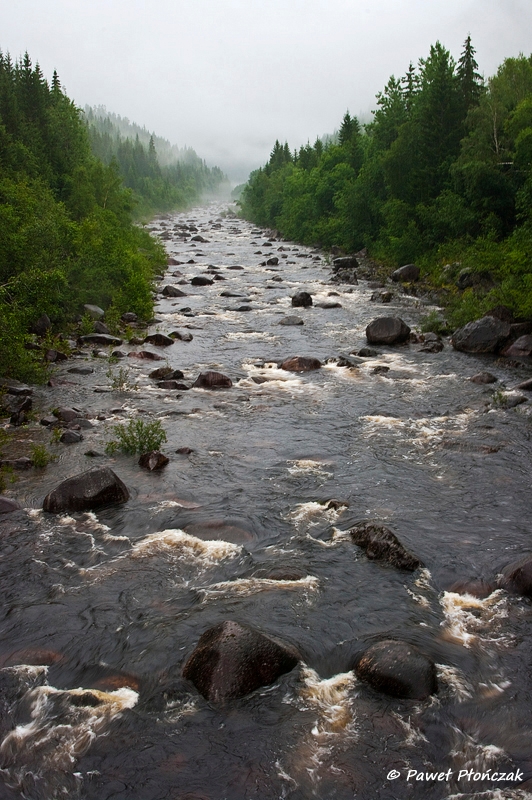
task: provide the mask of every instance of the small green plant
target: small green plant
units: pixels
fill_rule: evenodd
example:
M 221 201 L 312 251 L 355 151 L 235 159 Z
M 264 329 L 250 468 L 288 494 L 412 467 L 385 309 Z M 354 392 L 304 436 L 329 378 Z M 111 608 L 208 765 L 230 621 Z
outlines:
M 131 380 L 129 369 L 121 367 L 116 374 L 112 369 L 107 370 L 106 377 L 110 380 L 111 390 L 119 392 L 125 392 L 131 390 L 136 391 L 140 388 L 135 382 Z
M 445 334 L 447 330 L 447 324 L 437 311 L 433 310 L 420 318 L 420 329 L 422 333 L 432 332 L 436 334 Z
M 83 315 L 80 325 L 79 331 L 81 336 L 93 334 L 94 330 L 94 321 L 91 315 L 88 312 Z
M 104 319 L 107 326 L 112 335 L 119 335 L 120 331 L 120 312 L 117 307 L 112 305 L 106 310 Z
M 44 468 L 52 461 L 56 460 L 57 457 L 49 453 L 44 445 L 33 445 L 31 449 L 31 457 L 34 467 L 39 468 Z
M 17 479 L 13 472 L 12 467 L 2 466 L 0 469 L 0 493 L 2 493 L 6 490 L 8 483 L 14 483 Z
M 60 441 L 62 434 L 62 429 L 59 427 L 53 427 L 52 430 L 50 443 L 53 444 L 58 444 Z
M 159 450 L 162 444 L 167 441 L 167 436 L 159 420 L 147 421 L 140 419 L 130 420 L 127 425 L 120 424 L 115 426 L 113 431 L 116 438 L 110 441 L 106 447 L 106 452 L 111 455 L 119 451 L 132 455 L 144 453 Z

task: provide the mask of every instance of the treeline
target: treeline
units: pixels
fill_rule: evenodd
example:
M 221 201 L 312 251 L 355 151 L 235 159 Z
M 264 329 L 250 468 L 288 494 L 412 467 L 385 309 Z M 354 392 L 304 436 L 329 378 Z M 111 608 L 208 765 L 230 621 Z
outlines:
M 165 261 L 164 250 L 145 231 L 132 223 L 133 193 L 124 187 L 116 163 L 106 165 L 92 155 L 87 126 L 79 111 L 65 93 L 55 72 L 50 84 L 44 77 L 38 65 L 33 66 L 28 55 L 16 62 L 0 53 L 0 375 L 28 379 L 35 377 L 36 367 L 32 350 L 27 349 L 29 328 L 43 314 L 47 314 L 53 323 L 60 324 L 82 311 L 84 304 L 90 303 L 113 309 L 114 315 L 131 310 L 146 320 L 152 315 L 151 283 L 154 273 Z
M 175 209 L 183 209 L 199 201 L 204 195 L 214 195 L 225 188 L 229 194 L 228 179 L 218 167 L 209 168 L 203 160 L 190 148 L 180 148 L 119 116 L 109 113 L 103 107 L 94 108 L 86 107 L 84 113 L 87 122 L 92 152 L 106 164 L 116 163 L 125 185 L 133 191 L 136 202 L 136 216 Z
M 377 259 L 394 266 L 416 261 L 433 283 L 447 287 L 452 303 L 457 269 L 488 277 L 477 281 L 455 300 L 455 322 L 463 322 L 499 303 L 509 306 L 517 316 L 532 317 L 532 57 L 506 58 L 496 74 L 485 83 L 478 72 L 474 49 L 468 36 L 458 63 L 440 43 L 431 47 L 428 57 L 409 67 L 402 79 L 392 77 L 379 95 L 373 121 L 364 128 L 346 112 L 336 143 L 323 144 L 321 139 L 294 152 L 277 141 L 267 164 L 252 174 L 241 198 L 242 215 L 258 224 L 276 228 L 288 238 L 325 247 L 336 245 L 351 253 L 365 247 Z

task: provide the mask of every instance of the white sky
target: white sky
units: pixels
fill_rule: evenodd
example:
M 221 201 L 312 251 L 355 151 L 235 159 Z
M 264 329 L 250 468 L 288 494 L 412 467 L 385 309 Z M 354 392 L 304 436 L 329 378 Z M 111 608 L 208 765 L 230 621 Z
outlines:
M 0 0 L 0 49 L 16 58 L 27 50 L 49 80 L 55 67 L 68 94 L 79 105 L 103 105 L 181 146 L 189 145 L 211 164 L 219 164 L 236 182 L 246 179 L 248 172 L 266 161 L 276 138 L 293 148 L 339 127 L 344 111 L 367 117 L 390 75 L 402 76 L 410 64 L 427 55 L 431 44 L 439 40 L 458 59 L 468 32 L 472 37 L 480 70 L 488 78 L 506 57 L 532 53 L 532 0 L 161 0 L 157 3 L 146 0 Z

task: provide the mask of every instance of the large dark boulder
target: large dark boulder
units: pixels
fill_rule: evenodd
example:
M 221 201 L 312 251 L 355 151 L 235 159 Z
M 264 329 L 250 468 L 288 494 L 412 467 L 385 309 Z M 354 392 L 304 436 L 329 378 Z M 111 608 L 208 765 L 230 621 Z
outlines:
M 368 683 L 376 690 L 395 697 L 408 699 L 423 700 L 438 690 L 435 663 L 416 647 L 405 642 L 394 640 L 383 640 L 366 650 L 354 668 L 358 677 Z
M 21 507 L 18 502 L 10 498 L 4 496 L 0 496 L 0 514 L 10 513 L 17 510 L 20 510 Z
M 307 372 L 321 368 L 321 363 L 318 359 L 311 357 L 305 357 L 295 356 L 284 360 L 280 365 L 280 368 L 287 371 L 298 372 Z
M 214 389 L 227 388 L 232 388 L 232 382 L 229 377 L 221 373 L 213 371 L 209 371 L 204 373 L 200 373 L 198 377 L 193 384 L 192 388 Z
M 349 531 L 353 542 L 364 549 L 368 558 L 374 560 L 384 561 L 397 568 L 413 571 L 424 564 L 404 547 L 392 531 L 384 526 L 369 522 L 363 522 L 353 528 Z
M 126 502 L 130 496 L 128 489 L 125 485 L 111 469 L 103 467 L 90 470 L 72 477 L 64 481 L 44 498 L 43 510 L 53 513 L 59 513 L 67 511 L 82 511 L 91 510 L 106 505 Z
M 514 594 L 518 594 L 532 599 L 532 555 L 528 555 L 522 559 L 509 565 L 503 572 L 499 582 L 499 587 L 504 589 Z
M 171 285 L 166 285 L 162 290 L 162 295 L 166 297 L 183 297 L 187 296 L 186 293 L 179 289 L 175 286 Z
M 532 335 L 528 334 L 520 337 L 506 348 L 504 350 L 502 355 L 515 358 L 524 358 L 532 356 Z
M 397 282 L 408 282 L 415 281 L 419 280 L 420 274 L 419 267 L 413 264 L 407 264 L 395 270 L 391 275 L 392 281 Z
M 333 259 L 332 268 L 333 273 L 337 273 L 341 270 L 353 270 L 358 268 L 359 264 L 357 258 L 353 255 L 347 255 L 349 256 L 338 257 Z
M 309 293 L 305 291 L 301 291 L 296 293 L 291 299 L 291 303 L 293 307 L 309 307 L 313 305 L 312 297 Z
M 220 703 L 245 696 L 259 687 L 272 684 L 283 674 L 292 670 L 299 660 L 300 656 L 293 648 L 276 641 L 247 626 L 242 625 L 234 621 L 225 621 L 209 629 L 201 636 L 195 649 L 185 665 L 183 672 L 184 677 L 192 682 L 200 693 L 209 701 Z
M 148 335 L 144 338 L 143 343 L 148 343 L 156 346 L 163 347 L 170 346 L 174 344 L 174 339 L 161 333 L 156 333 Z
M 510 335 L 510 324 L 490 316 L 486 316 L 482 318 L 469 323 L 454 332 L 451 339 L 452 346 L 457 350 L 470 353 L 492 353 L 497 351 L 504 343 Z
M 404 342 L 408 340 L 411 329 L 402 319 L 394 317 L 379 317 L 372 321 L 366 328 L 366 336 L 369 342 L 373 344 L 395 344 Z
M 213 284 L 213 280 L 205 276 L 198 276 L 192 277 L 191 284 L 195 286 L 205 286 Z

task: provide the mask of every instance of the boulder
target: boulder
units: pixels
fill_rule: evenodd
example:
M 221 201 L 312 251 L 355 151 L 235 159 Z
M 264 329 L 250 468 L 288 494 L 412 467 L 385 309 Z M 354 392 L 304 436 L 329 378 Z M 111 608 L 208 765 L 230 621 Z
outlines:
M 477 373 L 468 380 L 476 384 L 483 385 L 489 384 L 497 382 L 497 378 L 492 373 L 485 371 Z
M 179 331 L 174 331 L 169 334 L 170 338 L 181 340 L 179 341 L 189 342 L 193 340 L 193 335 L 187 332 L 183 333 Z
M 285 360 L 280 364 L 280 368 L 287 371 L 298 372 L 307 372 L 321 368 L 321 363 L 317 358 L 294 356 Z
M 279 325 L 288 326 L 296 326 L 303 325 L 304 321 L 300 318 L 296 316 L 286 316 L 279 321 Z
M 372 321 L 366 328 L 366 336 L 368 341 L 372 344 L 386 344 L 390 345 L 405 342 L 409 337 L 411 328 L 401 319 L 394 317 L 379 317 Z
M 21 506 L 16 501 L 4 496 L 0 496 L 0 514 L 10 513 L 15 511 L 20 510 Z
M 392 292 L 386 291 L 376 291 L 371 294 L 370 301 L 373 302 L 380 302 L 384 304 L 390 303 L 393 298 Z
M 395 270 L 390 276 L 393 282 L 410 282 L 419 280 L 420 274 L 419 267 L 413 264 L 407 264 Z
M 520 337 L 510 345 L 504 349 L 503 354 L 505 356 L 519 358 L 528 357 L 532 355 L 532 335 L 528 334 Z
M 532 391 L 532 378 L 529 378 L 516 386 L 514 390 L 528 391 Z
M 377 357 L 381 354 L 378 351 L 372 348 L 364 347 L 359 350 L 357 354 L 363 358 L 372 358 Z
M 195 286 L 205 286 L 213 284 L 213 280 L 205 276 L 198 276 L 192 277 L 191 284 Z
M 92 367 L 87 366 L 83 366 L 79 367 L 72 367 L 67 371 L 72 374 L 85 375 L 93 374 L 94 370 Z
M 164 366 L 156 369 L 149 373 L 149 378 L 156 380 L 163 380 L 169 378 L 170 375 L 172 375 L 173 371 L 172 367 L 168 366 Z M 179 377 L 183 377 L 182 373 Z
M 165 360 L 161 355 L 156 354 L 149 351 L 140 351 L 136 352 L 129 352 L 128 355 L 129 358 L 135 358 L 147 360 Z
M 151 334 L 145 337 L 142 343 L 148 343 L 157 346 L 161 347 L 165 347 L 175 344 L 174 339 L 161 333 L 154 333 L 156 334 Z
M 424 334 L 423 333 L 421 338 L 423 339 L 422 345 L 420 349 L 420 352 L 436 353 L 440 352 L 444 349 L 444 345 L 439 335 L 432 332 L 428 332 Z
M 221 373 L 214 371 L 209 371 L 200 374 L 193 384 L 192 388 L 214 389 L 227 388 L 232 388 L 232 382 L 229 377 Z
M 39 318 L 30 328 L 30 332 L 35 334 L 40 337 L 44 337 L 46 335 L 47 331 L 51 329 L 52 325 L 48 315 L 42 314 Z
M 532 600 L 532 556 L 529 555 L 516 562 L 514 562 L 505 568 L 498 582 L 499 587 L 504 589 L 511 593 L 531 598 Z
M 373 689 L 391 696 L 406 699 L 423 700 L 436 692 L 438 688 L 435 663 L 415 646 L 402 641 L 394 640 L 383 640 L 366 650 L 355 666 L 355 672 L 360 679 L 370 684 Z
M 279 264 L 279 258 L 275 256 L 270 258 L 266 261 L 266 265 L 271 266 L 275 266 Z
M 133 312 L 125 312 L 121 317 L 121 321 L 127 324 L 136 322 L 138 319 L 138 315 Z
M 193 241 L 203 243 L 207 243 L 210 241 L 205 238 L 198 234 L 192 237 L 191 236 L 191 241 Z
M 504 343 L 510 335 L 510 325 L 494 317 L 486 316 L 482 318 L 469 323 L 454 332 L 451 338 L 451 344 L 456 350 L 469 353 L 492 353 L 497 351 Z
M 231 620 L 223 622 L 204 632 L 192 654 L 185 664 L 183 676 L 192 682 L 198 691 L 210 702 L 221 703 L 243 697 L 258 688 L 272 684 L 283 674 L 292 670 L 299 661 L 300 656 L 293 648 L 262 634 L 252 628 Z
M 390 371 L 390 367 L 383 365 L 378 365 L 372 370 L 372 374 L 379 375 L 383 375 L 389 372 Z
M 484 599 L 490 595 L 496 588 L 493 584 L 483 579 L 464 579 L 454 582 L 447 591 L 450 592 L 462 595 L 469 595 L 479 599 Z
M 62 352 L 57 350 L 53 348 L 49 348 L 44 351 L 43 360 L 49 363 L 55 363 L 61 361 L 67 360 L 67 355 Z
M 291 302 L 292 306 L 297 307 L 310 307 L 313 303 L 311 295 L 307 291 L 302 291 L 297 293 L 291 298 Z
M 62 423 L 68 423 L 80 416 L 80 410 L 78 409 L 67 407 L 59 407 L 53 411 L 54 416 Z
M 84 437 L 79 431 L 71 430 L 66 430 L 60 438 L 60 441 L 65 444 L 72 444 L 82 442 Z
M 151 471 L 155 471 L 164 468 L 169 462 L 169 458 L 159 451 L 150 451 L 152 452 L 145 453 L 140 456 L 138 463 L 141 467 L 145 468 Z
M 101 319 L 105 314 L 104 310 L 96 305 L 89 304 L 85 304 L 83 307 L 86 314 L 88 314 L 95 320 Z
M 5 391 L 8 395 L 19 396 L 28 396 L 33 394 L 33 389 L 30 387 L 16 380 L 7 378 L 0 378 L 0 391 Z
M 106 346 L 118 346 L 122 344 L 122 339 L 106 334 L 98 333 L 94 333 L 79 337 L 82 344 L 98 344 Z
M 368 558 L 374 560 L 384 561 L 397 568 L 413 571 L 424 564 L 419 559 L 405 548 L 391 530 L 383 526 L 370 522 L 364 522 L 352 528 L 349 532 L 355 544 L 363 548 Z
M 353 255 L 347 255 L 349 256 L 339 257 L 333 259 L 332 268 L 333 273 L 337 273 L 342 270 L 353 270 L 358 268 L 359 264 L 356 257 Z
M 175 286 L 171 285 L 166 285 L 162 291 L 162 295 L 166 297 L 182 297 L 186 296 L 186 293 L 179 289 Z
M 337 283 L 345 283 L 353 285 L 358 285 L 358 279 L 355 270 L 341 269 L 335 273 L 331 279 L 332 282 Z
M 104 467 L 90 470 L 67 479 L 46 496 L 43 503 L 43 509 L 48 512 L 55 513 L 90 510 L 111 504 L 126 502 L 130 496 L 128 489 L 125 485 L 111 469 Z
M 105 334 L 110 335 L 110 331 L 108 327 L 102 322 L 98 320 L 96 320 L 93 324 L 93 329 L 95 333 Z

